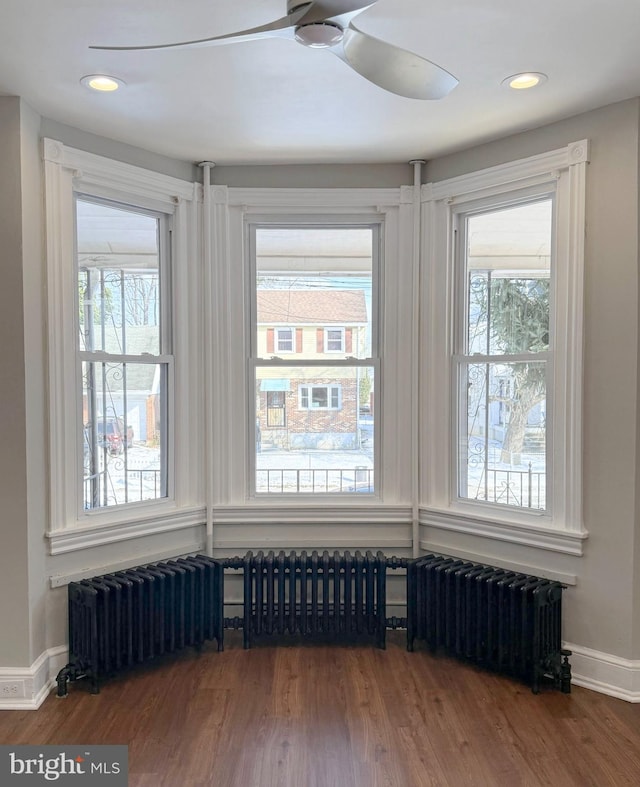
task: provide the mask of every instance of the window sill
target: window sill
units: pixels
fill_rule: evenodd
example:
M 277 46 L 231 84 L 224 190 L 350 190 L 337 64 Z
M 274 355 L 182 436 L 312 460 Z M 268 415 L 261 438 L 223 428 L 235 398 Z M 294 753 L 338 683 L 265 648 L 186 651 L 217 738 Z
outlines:
M 584 542 L 588 537 L 588 533 L 584 531 L 569 530 L 543 523 L 537 524 L 487 516 L 475 511 L 471 513 L 454 509 L 420 508 L 420 524 L 435 530 L 453 531 L 477 537 L 504 541 L 576 556 L 582 556 Z
M 203 508 L 174 509 L 169 510 L 165 509 L 161 512 L 147 509 L 143 513 L 130 511 L 126 520 L 112 520 L 80 525 L 52 531 L 47 534 L 50 554 L 55 555 L 151 535 L 155 535 L 200 525 L 205 521 L 205 512 Z

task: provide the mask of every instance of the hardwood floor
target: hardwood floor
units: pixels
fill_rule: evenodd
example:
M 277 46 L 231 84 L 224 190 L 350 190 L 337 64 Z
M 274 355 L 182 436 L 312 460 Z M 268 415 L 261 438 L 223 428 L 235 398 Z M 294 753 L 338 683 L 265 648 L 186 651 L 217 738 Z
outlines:
M 174 655 L 153 666 L 136 669 L 107 681 L 97 696 L 90 695 L 84 680 L 71 685 L 66 700 L 51 695 L 37 712 L 0 711 L 0 743 L 65 744 L 123 743 L 129 746 L 129 785 L 133 787 L 417 787 L 517 786 L 598 787 L 640 784 L 640 707 L 574 686 L 571 696 L 549 689 L 536 696 L 523 684 L 423 650 L 406 653 L 403 632 L 389 632 L 386 652 L 367 644 L 348 645 L 305 643 L 293 639 L 264 643 L 244 652 L 239 632 L 227 632 L 224 653 L 217 653 L 214 647 Z

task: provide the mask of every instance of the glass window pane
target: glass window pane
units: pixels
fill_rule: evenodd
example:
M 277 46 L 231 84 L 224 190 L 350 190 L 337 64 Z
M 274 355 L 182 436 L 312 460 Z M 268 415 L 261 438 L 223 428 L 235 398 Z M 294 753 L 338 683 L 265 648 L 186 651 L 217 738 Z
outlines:
M 339 493 L 374 492 L 373 410 L 374 371 L 369 367 L 318 367 L 314 366 L 276 367 L 256 368 L 256 493 Z
M 86 362 L 82 364 L 83 386 L 82 390 L 83 430 L 83 505 L 86 510 L 166 497 L 166 385 L 167 369 L 165 364 L 147 364 Z
M 122 208 L 78 199 L 76 203 L 79 322 L 79 346 L 81 350 L 133 355 L 147 354 L 160 355 L 160 298 L 159 237 L 158 218 Z
M 468 285 L 467 352 L 490 355 L 511 354 L 546 351 L 549 346 L 550 263 L 552 231 L 552 199 L 470 217 L 467 221 L 467 265 Z
M 280 352 L 293 352 L 293 332 L 291 328 L 279 328 L 277 331 L 277 350 Z
M 267 358 L 279 352 L 295 352 L 300 359 L 316 359 L 329 352 L 335 356 L 365 358 L 371 356 L 371 322 L 373 231 L 369 228 L 326 228 L 281 227 L 256 229 L 256 344 L 258 357 Z M 280 346 L 280 331 L 288 326 L 291 331 L 287 346 Z
M 459 493 L 462 498 L 525 508 L 546 510 L 546 363 L 541 361 L 523 363 L 470 363 L 462 366 L 460 387 L 462 399 L 466 404 L 462 417 L 459 454 L 460 458 L 460 484 Z

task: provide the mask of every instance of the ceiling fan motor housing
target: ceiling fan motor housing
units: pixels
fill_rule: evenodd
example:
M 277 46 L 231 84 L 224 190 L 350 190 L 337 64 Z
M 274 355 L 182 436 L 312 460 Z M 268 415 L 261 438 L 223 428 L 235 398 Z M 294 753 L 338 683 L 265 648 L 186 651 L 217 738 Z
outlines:
M 295 37 L 298 42 L 313 48 L 324 48 L 331 47 L 337 44 L 342 40 L 344 33 L 342 27 L 337 24 L 330 22 L 316 22 L 298 26 L 295 31 Z

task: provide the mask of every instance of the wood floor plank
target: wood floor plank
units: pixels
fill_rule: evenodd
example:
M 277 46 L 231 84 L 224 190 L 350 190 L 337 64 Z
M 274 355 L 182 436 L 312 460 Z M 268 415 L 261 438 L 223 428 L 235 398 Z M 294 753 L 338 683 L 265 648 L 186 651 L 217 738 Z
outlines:
M 51 694 L 37 712 L 0 711 L 0 744 L 74 744 L 119 743 L 129 745 L 130 787 L 447 787 L 636 787 L 640 782 L 640 707 L 575 687 L 571 696 L 549 689 L 536 696 L 520 682 L 426 651 L 406 652 L 403 632 L 389 632 L 387 649 L 382 651 L 365 642 L 349 644 L 267 639 L 245 652 L 239 632 L 228 632 L 222 654 L 213 647 L 183 651 L 116 676 L 104 684 L 99 695 L 91 695 L 83 681 L 71 685 L 68 699 L 60 700 Z

